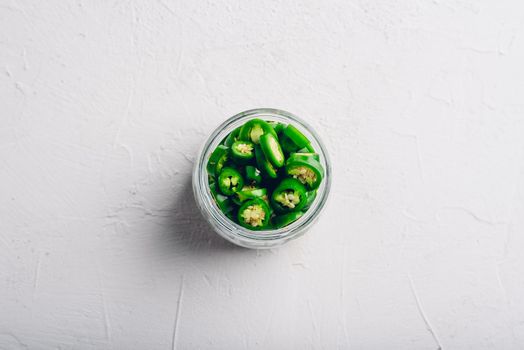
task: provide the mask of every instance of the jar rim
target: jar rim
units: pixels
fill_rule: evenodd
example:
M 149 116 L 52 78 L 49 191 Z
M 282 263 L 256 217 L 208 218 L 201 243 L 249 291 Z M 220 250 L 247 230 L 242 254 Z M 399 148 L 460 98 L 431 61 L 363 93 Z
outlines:
M 196 161 L 193 172 L 193 190 L 196 202 L 204 216 L 218 234 L 234 243 L 245 247 L 254 248 L 272 247 L 298 237 L 306 231 L 319 216 L 327 201 L 331 185 L 331 163 L 325 146 L 318 135 L 310 125 L 302 119 L 289 112 L 272 108 L 257 108 L 241 112 L 229 118 L 216 127 L 203 144 Z M 218 207 L 212 198 L 206 166 L 211 153 L 232 130 L 251 118 L 258 118 L 271 121 L 280 121 L 291 123 L 302 131 L 310 140 L 313 146 L 319 155 L 325 172 L 324 178 L 320 186 L 317 190 L 317 196 L 309 209 L 296 221 L 282 228 L 266 230 L 251 230 L 243 227 L 226 216 Z

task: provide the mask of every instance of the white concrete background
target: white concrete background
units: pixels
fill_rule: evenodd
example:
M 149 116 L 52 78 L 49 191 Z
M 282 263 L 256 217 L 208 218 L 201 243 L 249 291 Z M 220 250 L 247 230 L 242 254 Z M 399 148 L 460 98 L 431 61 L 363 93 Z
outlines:
M 0 349 L 522 349 L 524 345 L 524 5 L 522 1 L 267 1 L 34 1 L 0 0 Z M 198 149 L 214 126 L 237 112 L 259 106 L 286 109 L 307 119 L 325 137 L 334 165 L 333 193 L 324 215 L 308 235 L 279 249 L 255 251 L 234 248 L 209 231 L 196 210 L 190 188 L 190 172 Z

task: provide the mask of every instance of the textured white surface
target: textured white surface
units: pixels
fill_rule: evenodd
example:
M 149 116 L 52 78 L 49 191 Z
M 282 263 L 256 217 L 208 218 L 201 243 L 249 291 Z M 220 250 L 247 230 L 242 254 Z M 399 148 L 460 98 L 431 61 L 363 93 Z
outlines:
M 0 0 L 0 94 L 1 98 L 0 155 L 0 349 L 287 349 L 523 349 L 524 340 L 524 2 L 510 1 L 271 1 L 14 1 Z M 235 248 L 208 231 L 195 209 L 190 188 L 190 171 L 199 146 L 218 123 L 237 112 L 256 107 L 277 107 L 300 115 L 318 129 L 330 150 L 334 168 L 333 194 L 323 217 L 306 236 L 279 249 L 259 252 Z

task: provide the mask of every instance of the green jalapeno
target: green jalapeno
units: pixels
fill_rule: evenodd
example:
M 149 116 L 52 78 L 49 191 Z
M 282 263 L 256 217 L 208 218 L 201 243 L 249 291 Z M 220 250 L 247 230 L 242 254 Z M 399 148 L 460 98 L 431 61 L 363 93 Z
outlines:
M 211 193 L 213 197 L 215 196 L 218 189 L 217 188 L 217 184 L 215 178 L 210 176 L 208 178 L 208 182 Z
M 234 142 L 238 140 L 239 133 L 241 128 L 241 126 L 235 128 L 225 139 L 223 143 L 225 146 L 230 147 L 231 147 Z
M 275 168 L 273 166 L 266 158 L 263 153 L 263 152 L 259 146 L 255 146 L 255 153 L 257 165 L 260 170 L 264 173 L 264 175 L 270 178 L 277 178 L 277 172 Z
M 211 194 L 214 199 L 215 197 L 217 192 L 217 188 L 216 183 L 214 179 L 215 178 L 209 177 L 209 181 L 208 181 Z
M 234 159 L 241 162 L 245 162 L 253 158 L 254 158 L 254 144 L 249 141 L 239 140 L 232 143 L 231 148 L 231 154 L 233 158 Z
M 223 168 L 218 177 L 218 186 L 221 192 L 225 195 L 232 195 L 243 187 L 244 181 L 240 172 L 233 168 L 229 167 Z
M 275 228 L 281 228 L 286 226 L 299 219 L 303 214 L 303 212 L 292 212 L 290 213 L 284 214 L 276 216 L 272 219 L 272 223 Z
M 254 143 L 254 144 L 258 144 L 260 138 L 263 134 L 270 133 L 277 135 L 273 128 L 266 122 L 260 119 L 252 119 L 245 123 L 241 128 L 239 134 L 239 140 L 250 141 Z
M 271 121 L 273 122 L 268 122 L 269 125 L 273 127 L 274 131 L 280 136 L 280 135 L 283 131 L 286 125 L 282 123 L 278 122 L 277 122 Z
M 229 197 L 224 195 L 220 193 L 217 193 L 215 189 L 211 189 L 211 193 L 214 200 L 217 205 L 222 212 L 227 216 L 233 219 L 232 214 L 235 208 L 232 201 Z
M 315 153 L 314 147 L 310 144 L 312 143 L 308 143 L 305 147 L 302 148 L 297 150 L 296 153 Z
M 286 136 L 299 148 L 307 147 L 305 146 L 310 143 L 310 142 L 304 134 L 295 127 L 290 124 L 285 127 L 282 133 Z
M 224 166 L 224 165 L 229 158 L 229 148 L 223 145 L 219 145 L 211 154 L 207 166 L 207 171 L 210 176 L 215 176 L 219 174 Z
M 320 158 L 318 154 L 316 153 L 301 153 L 295 152 L 297 153 L 291 153 L 288 158 L 288 161 L 291 162 L 295 160 L 299 160 L 301 159 L 306 160 L 311 158 L 317 161 L 320 161 Z
M 242 189 L 238 191 L 232 196 L 230 196 L 232 202 L 239 206 L 243 204 L 241 203 L 246 200 L 241 200 L 238 195 L 238 193 L 243 192 L 253 191 L 253 190 L 257 189 L 257 187 L 253 185 L 244 185 Z M 256 198 L 254 195 L 253 198 Z
M 247 165 L 245 169 L 246 175 L 246 183 L 249 183 L 260 184 L 262 180 L 262 177 L 260 171 L 256 167 L 249 165 Z
M 271 202 L 272 206 L 277 212 L 284 213 L 294 211 L 299 211 L 303 208 L 307 201 L 306 193 L 306 189 L 300 181 L 292 178 L 286 178 L 276 187 L 271 196 Z
M 260 136 L 260 145 L 266 159 L 270 161 L 273 166 L 277 167 L 283 167 L 285 158 L 281 147 L 276 136 L 272 134 L 268 133 Z
M 265 199 L 263 198 L 267 196 L 267 190 L 264 188 L 249 188 L 245 189 L 245 188 L 235 194 L 237 198 L 238 198 L 240 202 L 243 202 L 247 200 L 256 198 L 260 198 Z
M 324 170 L 320 162 L 311 157 L 307 159 L 289 159 L 286 163 L 286 173 L 299 181 L 304 184 L 311 190 L 318 188 L 323 178 L 324 174 Z
M 283 134 L 280 138 L 280 143 L 283 150 L 285 152 L 289 154 L 290 153 L 297 152 L 299 148 L 293 141 Z
M 238 221 L 241 226 L 255 230 L 260 230 L 268 227 L 269 221 L 271 214 L 270 208 L 265 201 L 259 198 L 255 198 L 247 201 L 243 203 L 239 210 L 237 215 Z
M 312 143 L 308 143 L 305 148 L 309 151 L 307 152 L 314 153 L 315 153 L 315 149 L 314 148 L 311 144 Z
M 308 191 L 306 194 L 307 200 L 305 205 L 302 209 L 302 211 L 307 211 L 315 200 L 317 194 L 317 190 L 311 190 L 313 191 Z

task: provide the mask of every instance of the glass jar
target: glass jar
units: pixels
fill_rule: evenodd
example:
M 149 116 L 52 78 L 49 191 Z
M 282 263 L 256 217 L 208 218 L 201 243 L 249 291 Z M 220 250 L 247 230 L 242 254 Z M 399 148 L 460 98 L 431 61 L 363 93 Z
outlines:
M 318 218 L 324 207 L 329 194 L 331 183 L 331 167 L 328 155 L 325 147 L 316 133 L 306 122 L 291 113 L 276 109 L 262 108 L 242 112 L 226 120 L 214 130 L 205 143 L 199 154 L 194 167 L 192 183 L 195 200 L 204 217 L 219 235 L 237 245 L 249 248 L 270 248 L 281 245 L 304 234 Z M 215 203 L 211 194 L 206 167 L 210 155 L 226 136 L 236 128 L 253 118 L 259 118 L 268 121 L 276 121 L 288 124 L 292 124 L 296 127 L 310 140 L 313 147 L 320 156 L 320 161 L 325 170 L 325 174 L 320 186 L 317 191 L 317 195 L 312 205 L 299 219 L 285 227 L 278 229 L 255 231 L 244 228 L 226 217 Z

